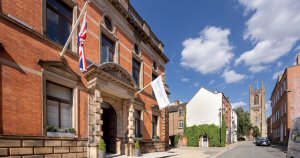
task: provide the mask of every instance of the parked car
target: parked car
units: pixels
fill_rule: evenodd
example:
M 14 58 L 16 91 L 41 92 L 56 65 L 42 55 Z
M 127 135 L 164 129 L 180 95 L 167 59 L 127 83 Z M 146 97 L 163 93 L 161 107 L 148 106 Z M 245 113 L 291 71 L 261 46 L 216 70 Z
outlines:
M 258 143 L 255 145 L 262 146 L 270 146 L 270 140 L 266 137 L 260 137 Z
M 287 154 L 287 158 L 299 158 L 300 156 L 300 116 L 292 121 L 292 124 L 290 132 L 288 145 Z
M 256 137 L 255 139 L 255 143 L 257 146 L 260 140 L 260 137 Z

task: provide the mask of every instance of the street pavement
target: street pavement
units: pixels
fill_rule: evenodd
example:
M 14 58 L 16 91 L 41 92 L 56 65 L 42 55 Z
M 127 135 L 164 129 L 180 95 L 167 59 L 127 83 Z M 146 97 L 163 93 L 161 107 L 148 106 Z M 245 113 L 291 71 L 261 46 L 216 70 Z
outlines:
M 286 155 L 285 151 L 282 150 L 276 146 L 256 146 L 253 142 L 249 141 L 244 141 L 246 142 L 242 142 L 238 145 L 232 148 L 217 154 L 214 156 L 212 157 L 221 158 L 285 158 L 286 156 Z
M 285 149 L 286 151 L 286 149 L 279 146 L 273 146 L 269 147 L 263 146 L 257 146 L 251 141 L 246 141 L 244 142 L 239 142 L 232 144 L 229 145 L 225 147 L 211 147 L 207 148 L 191 147 L 182 147 L 174 148 L 168 151 L 162 152 L 156 152 L 144 154 L 142 154 L 141 158 L 285 158 L 286 156 Z M 119 156 L 115 155 L 111 155 L 107 157 L 122 158 L 127 158 L 130 156 L 121 155 Z

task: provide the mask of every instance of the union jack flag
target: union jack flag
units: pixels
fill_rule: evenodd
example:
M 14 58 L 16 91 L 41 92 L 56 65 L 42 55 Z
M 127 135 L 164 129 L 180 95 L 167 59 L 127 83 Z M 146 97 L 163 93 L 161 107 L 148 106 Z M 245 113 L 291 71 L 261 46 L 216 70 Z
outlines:
M 84 43 L 86 39 L 87 23 L 86 19 L 87 13 L 85 13 L 82 25 L 79 33 L 78 36 L 79 53 L 80 59 L 79 57 L 80 69 L 82 71 L 86 71 L 88 65 L 86 61 L 86 57 L 84 51 Z

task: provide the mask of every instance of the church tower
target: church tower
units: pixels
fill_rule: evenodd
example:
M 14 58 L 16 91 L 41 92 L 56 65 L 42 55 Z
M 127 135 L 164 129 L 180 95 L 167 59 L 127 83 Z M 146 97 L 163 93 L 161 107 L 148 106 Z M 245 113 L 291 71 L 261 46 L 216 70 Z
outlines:
M 266 137 L 267 136 L 267 132 L 266 113 L 266 91 L 264 83 L 264 81 L 262 81 L 262 85 L 260 89 L 259 90 L 258 85 L 256 89 L 255 90 L 251 84 L 250 85 L 250 99 L 249 104 L 250 102 L 250 109 L 249 107 L 250 113 L 250 121 L 255 128 L 256 125 L 259 129 L 262 137 Z

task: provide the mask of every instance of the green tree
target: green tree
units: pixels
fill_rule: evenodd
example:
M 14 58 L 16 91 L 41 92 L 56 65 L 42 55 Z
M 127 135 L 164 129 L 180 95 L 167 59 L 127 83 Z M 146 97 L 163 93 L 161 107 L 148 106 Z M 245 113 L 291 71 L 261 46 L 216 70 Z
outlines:
M 256 126 L 254 127 L 253 128 L 253 137 L 260 137 L 261 135 L 261 134 L 258 127 Z
M 238 119 L 237 134 L 239 136 L 243 136 L 248 135 L 252 127 L 252 124 L 250 122 L 250 116 L 249 112 L 245 111 L 244 110 L 242 107 L 238 107 L 234 109 L 234 110 L 237 115 Z

